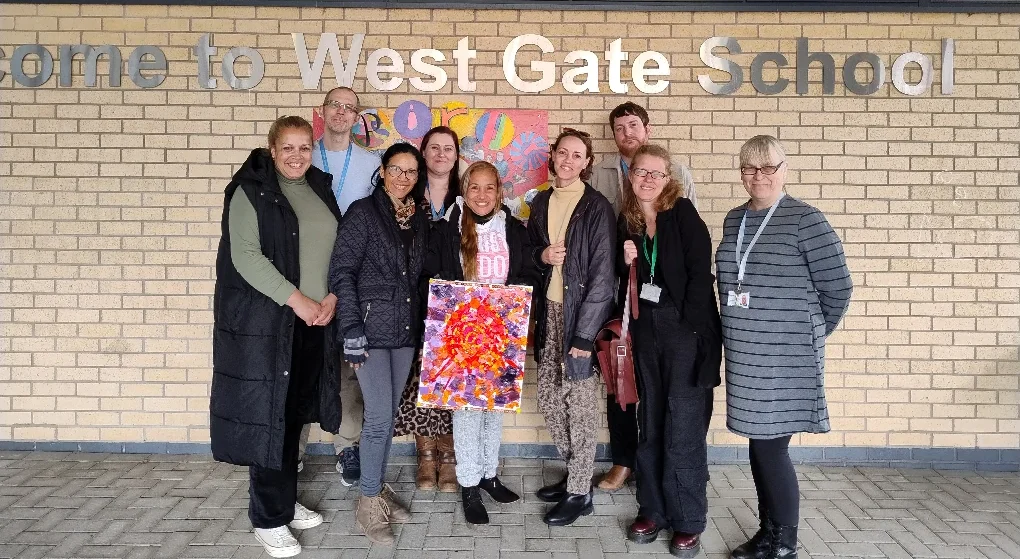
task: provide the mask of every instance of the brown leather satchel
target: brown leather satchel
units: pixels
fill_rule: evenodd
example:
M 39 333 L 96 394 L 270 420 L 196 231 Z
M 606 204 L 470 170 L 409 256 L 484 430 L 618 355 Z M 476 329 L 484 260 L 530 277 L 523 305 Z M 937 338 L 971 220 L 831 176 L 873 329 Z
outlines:
M 595 338 L 595 347 L 598 361 L 608 393 L 615 395 L 616 402 L 623 408 L 630 404 L 637 403 L 639 399 L 636 384 L 631 338 L 629 332 L 630 317 L 638 318 L 636 258 L 629 268 L 628 288 L 626 292 L 624 309 L 622 318 L 613 318 L 604 325 Z

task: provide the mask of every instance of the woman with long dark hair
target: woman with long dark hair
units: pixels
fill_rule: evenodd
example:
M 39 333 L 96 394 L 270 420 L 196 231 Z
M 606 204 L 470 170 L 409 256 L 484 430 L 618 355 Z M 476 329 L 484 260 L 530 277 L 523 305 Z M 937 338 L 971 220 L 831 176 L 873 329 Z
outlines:
M 330 266 L 330 284 L 339 299 L 337 316 L 344 357 L 355 369 L 364 399 L 364 422 L 360 446 L 361 466 L 361 493 L 356 514 L 357 523 L 372 542 L 390 545 L 395 541 L 390 522 L 407 522 L 410 515 L 388 486 L 382 483 L 393 436 L 393 424 L 402 389 L 406 384 L 422 323 L 418 281 L 428 248 L 430 227 L 427 217 L 420 210 L 412 192 L 424 179 L 424 161 L 419 151 L 411 144 L 397 143 L 386 150 L 374 180 L 375 186 L 371 195 L 352 204 L 341 220 Z
M 416 407 L 421 365 L 420 355 L 417 355 L 405 388 L 403 392 L 395 425 L 395 436 L 414 434 L 417 457 L 416 485 L 418 489 L 433 490 L 437 488 L 442 492 L 456 492 L 458 488 L 452 418 L 449 410 Z M 444 218 L 460 194 L 459 160 L 460 152 L 458 135 L 447 126 L 437 126 L 428 131 L 422 139 L 421 148 L 426 170 L 425 179 L 416 186 L 415 196 L 424 212 L 434 224 Z

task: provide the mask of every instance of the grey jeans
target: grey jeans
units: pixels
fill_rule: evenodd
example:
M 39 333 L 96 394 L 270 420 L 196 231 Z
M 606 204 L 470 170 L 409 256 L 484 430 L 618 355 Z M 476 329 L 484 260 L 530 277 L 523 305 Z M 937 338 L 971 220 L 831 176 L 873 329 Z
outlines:
M 380 494 L 393 436 L 394 422 L 402 391 L 407 381 L 415 351 L 412 346 L 394 349 L 373 348 L 368 350 L 368 357 L 356 372 L 364 400 L 364 418 L 360 448 L 361 476 L 360 483 L 362 496 L 374 497 Z
M 503 424 L 503 412 L 491 412 L 476 410 L 458 410 L 453 413 L 452 418 L 456 460 L 456 472 L 458 483 L 463 487 L 477 486 L 482 478 L 496 477 Z

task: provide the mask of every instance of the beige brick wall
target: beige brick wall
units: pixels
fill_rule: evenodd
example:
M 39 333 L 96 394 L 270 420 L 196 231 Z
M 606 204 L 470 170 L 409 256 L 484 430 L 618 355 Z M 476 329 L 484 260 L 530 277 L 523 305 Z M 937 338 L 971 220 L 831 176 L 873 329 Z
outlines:
M 809 445 L 1020 447 L 1020 152 L 1020 15 L 988 14 L 690 13 L 395 10 L 230 7 L 102 6 L 3 4 L 0 8 L 0 69 L 5 70 L 16 45 L 42 43 L 57 57 L 58 44 L 114 44 L 127 56 L 135 45 L 156 44 L 169 58 L 170 74 L 158 89 L 139 90 L 125 75 L 121 88 L 85 88 L 78 59 L 71 88 L 57 88 L 57 76 L 35 90 L 16 85 L 8 73 L 0 88 L 0 439 L 206 442 L 214 258 L 224 185 L 250 149 L 263 143 L 269 124 L 278 114 L 307 114 L 323 93 L 302 90 L 289 32 L 305 32 L 312 49 L 320 32 L 337 32 L 346 50 L 350 33 L 368 33 L 357 84 L 365 104 L 390 108 L 412 97 L 436 106 L 455 99 L 477 106 L 548 109 L 551 134 L 568 125 L 591 131 L 602 154 L 614 150 L 605 116 L 625 96 L 565 94 L 560 84 L 539 95 L 519 94 L 504 81 L 500 66 L 503 47 L 518 33 L 541 33 L 558 49 L 544 58 L 566 69 L 562 56 L 575 48 L 601 52 L 618 36 L 631 57 L 650 48 L 667 54 L 673 69 L 668 93 L 629 97 L 651 108 L 655 137 L 693 167 L 704 217 L 717 238 L 724 213 L 743 200 L 733 157 L 742 141 L 756 132 L 779 135 L 790 152 L 790 191 L 823 209 L 843 239 L 857 288 L 850 314 L 828 345 L 828 392 L 834 432 L 798 440 Z M 797 36 L 812 37 L 812 50 L 832 52 L 839 66 L 848 54 L 866 47 L 890 65 L 897 55 L 913 49 L 938 58 L 942 38 L 956 38 L 956 89 L 952 97 L 933 92 L 906 98 L 887 84 L 874 96 L 850 96 L 839 82 L 834 95 L 823 96 L 816 82 L 808 95 L 758 96 L 747 82 L 733 97 L 710 96 L 697 85 L 697 75 L 708 72 L 696 54 L 703 39 L 716 35 L 735 36 L 747 54 L 736 57 L 745 69 L 758 51 L 781 50 L 794 64 Z M 388 46 L 404 54 L 427 46 L 449 53 L 465 35 L 479 54 L 473 65 L 476 94 L 456 92 L 455 66 L 443 63 L 452 79 L 442 92 L 426 96 L 403 87 L 392 93 L 369 92 L 363 71 L 368 50 Z M 198 89 L 191 47 L 204 32 L 212 32 L 220 56 L 233 45 L 258 47 L 266 62 L 266 77 L 254 91 Z M 529 381 L 522 414 L 507 422 L 506 441 L 547 441 Z M 718 445 L 742 441 L 725 430 L 721 388 L 710 440 Z M 332 69 L 327 63 L 322 89 L 332 86 Z M 601 87 L 607 92 L 606 64 L 601 65 Z

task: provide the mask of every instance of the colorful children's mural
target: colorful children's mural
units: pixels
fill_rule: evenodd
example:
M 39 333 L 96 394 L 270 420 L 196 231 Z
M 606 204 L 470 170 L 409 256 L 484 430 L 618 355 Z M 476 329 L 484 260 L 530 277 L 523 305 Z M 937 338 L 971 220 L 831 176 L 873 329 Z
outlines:
M 400 104 L 396 109 L 364 109 L 352 132 L 356 143 L 369 150 L 382 151 L 395 142 L 408 142 L 418 147 L 423 136 L 432 126 L 447 125 L 457 133 L 461 141 L 461 170 L 474 161 L 486 160 L 494 164 L 501 174 L 506 202 L 516 216 L 526 220 L 528 213 L 528 204 L 537 192 L 548 186 L 548 116 L 546 111 L 515 109 L 471 109 L 465 103 L 453 102 L 434 109 L 415 99 Z M 323 119 L 313 112 L 315 137 L 319 139 L 324 129 Z
M 422 359 L 422 368 L 417 403 L 418 407 L 427 407 L 519 412 L 524 371 L 532 293 L 531 287 L 430 280 Z

